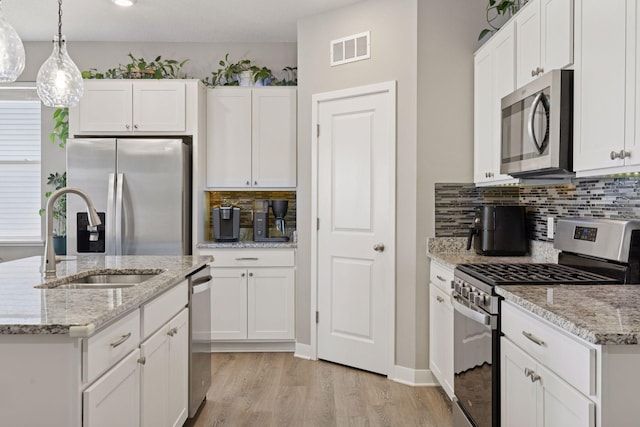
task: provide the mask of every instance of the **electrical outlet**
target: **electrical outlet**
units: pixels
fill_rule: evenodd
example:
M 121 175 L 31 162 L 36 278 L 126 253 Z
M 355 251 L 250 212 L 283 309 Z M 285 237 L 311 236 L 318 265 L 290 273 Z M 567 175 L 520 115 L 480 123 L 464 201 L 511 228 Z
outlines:
M 554 238 L 555 228 L 554 217 L 548 215 L 547 220 L 547 238 L 553 239 Z

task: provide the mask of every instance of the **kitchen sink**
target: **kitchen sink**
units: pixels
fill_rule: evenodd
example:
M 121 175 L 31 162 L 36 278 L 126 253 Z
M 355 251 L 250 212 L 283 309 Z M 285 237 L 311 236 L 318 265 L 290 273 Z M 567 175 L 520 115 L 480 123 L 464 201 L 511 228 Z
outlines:
M 138 273 L 121 273 L 117 270 L 105 271 L 104 270 L 98 273 L 91 274 L 71 280 L 64 279 L 37 286 L 35 288 L 70 289 L 110 289 L 127 288 L 139 285 L 161 273 L 163 270 L 148 270 Z

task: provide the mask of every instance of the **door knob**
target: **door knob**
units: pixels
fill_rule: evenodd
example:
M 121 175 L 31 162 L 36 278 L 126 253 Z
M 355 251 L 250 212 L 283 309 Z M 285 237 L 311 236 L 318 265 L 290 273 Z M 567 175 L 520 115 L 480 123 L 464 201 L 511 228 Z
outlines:
M 385 248 L 385 245 L 381 243 L 376 243 L 378 244 L 374 244 L 373 249 L 378 252 L 383 252 Z

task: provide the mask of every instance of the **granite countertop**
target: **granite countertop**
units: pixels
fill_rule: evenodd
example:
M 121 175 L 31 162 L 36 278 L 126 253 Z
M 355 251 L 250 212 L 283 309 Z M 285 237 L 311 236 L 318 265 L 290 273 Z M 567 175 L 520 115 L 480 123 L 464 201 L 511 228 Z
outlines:
M 286 242 L 257 242 L 250 240 L 249 241 L 229 242 L 208 242 L 200 243 L 196 246 L 201 249 L 217 249 L 240 248 L 297 248 L 297 243 L 292 241 Z
M 457 264 L 474 263 L 557 263 L 557 255 L 558 251 L 554 249 L 552 244 L 548 242 L 544 242 L 532 241 L 530 247 L 531 254 L 524 256 L 487 256 L 478 254 L 472 249 L 467 251 L 466 246 L 467 238 L 451 237 L 439 237 L 435 238 L 429 238 L 427 244 L 427 256 L 432 259 L 446 265 L 451 269 L 455 268 Z
M 65 261 L 57 263 L 57 279 L 44 280 L 40 272 L 41 256 L 0 263 L 0 334 L 69 334 L 73 336 L 88 336 L 105 324 L 136 308 L 158 294 L 170 288 L 212 259 L 208 256 L 89 256 L 67 257 Z M 35 288 L 40 285 L 49 286 L 65 283 L 80 277 L 86 276 L 89 271 L 99 273 L 107 269 L 127 270 L 128 274 L 148 270 L 163 270 L 160 274 L 136 286 L 116 289 L 87 289 Z
M 600 345 L 615 344 L 638 344 L 640 333 L 640 286 L 634 285 L 511 285 L 513 286 L 496 287 L 496 292 L 507 300 L 575 335 L 591 343 Z

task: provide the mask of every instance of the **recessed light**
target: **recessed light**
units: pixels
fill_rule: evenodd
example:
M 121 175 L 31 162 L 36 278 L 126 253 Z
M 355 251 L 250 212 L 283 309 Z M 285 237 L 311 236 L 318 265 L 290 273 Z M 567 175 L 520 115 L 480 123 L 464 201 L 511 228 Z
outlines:
M 111 0 L 117 5 L 127 7 L 131 6 L 137 2 L 137 0 Z

